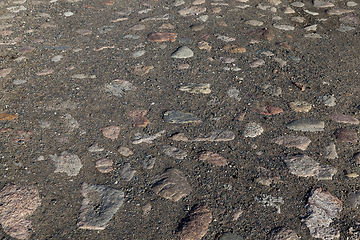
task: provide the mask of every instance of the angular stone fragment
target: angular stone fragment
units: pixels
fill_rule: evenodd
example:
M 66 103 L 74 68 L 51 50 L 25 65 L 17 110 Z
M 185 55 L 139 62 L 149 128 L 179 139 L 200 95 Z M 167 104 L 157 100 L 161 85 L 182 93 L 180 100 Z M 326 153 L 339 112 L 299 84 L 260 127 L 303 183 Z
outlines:
M 107 224 L 113 216 L 122 205 L 124 201 L 124 192 L 116 189 L 101 185 L 95 185 L 83 183 L 82 188 L 82 194 L 84 198 L 80 209 L 80 213 L 77 225 L 80 229 L 95 230 L 102 230 L 106 228 Z
M 112 83 L 105 85 L 105 89 L 106 91 L 111 93 L 115 96 L 119 96 L 120 97 L 124 95 L 128 91 L 135 91 L 137 88 L 131 83 L 127 81 L 123 80 L 114 80 L 113 83 Z
M 98 171 L 102 173 L 108 173 L 112 171 L 113 171 L 113 166 L 112 168 L 113 162 L 113 160 L 105 158 L 101 159 L 96 161 L 96 165 L 95 166 Z
M 308 103 L 304 101 L 293 101 L 295 102 L 290 102 L 289 105 L 292 110 L 296 112 L 308 112 L 310 111 L 312 107 L 311 104 Z
M 152 189 L 155 193 L 167 199 L 171 200 L 175 202 L 188 195 L 191 193 L 192 189 L 183 173 L 177 169 L 171 168 L 172 169 L 168 169 L 163 173 L 154 177 Z
M 15 143 L 24 143 L 30 140 L 31 138 L 32 132 L 30 131 L 25 131 L 19 130 L 17 131 L 16 131 L 12 138 L 12 142 Z
M 174 110 L 170 111 L 168 111 L 164 113 L 164 117 L 163 118 L 165 122 L 170 123 L 198 123 L 202 121 L 197 117 L 190 113 L 185 113 L 180 111 Z
M 295 131 L 304 131 L 313 132 L 320 131 L 324 131 L 324 122 L 318 120 L 306 118 L 302 118 L 302 119 L 295 120 L 291 122 L 286 125 L 287 127 L 288 128 Z
M 244 137 L 249 137 L 253 138 L 258 136 L 262 134 L 264 130 L 259 124 L 255 123 L 249 123 L 247 124 L 246 125 L 243 134 Z
M 345 9 L 331 9 L 325 12 L 329 15 L 341 15 L 347 13 L 353 12 L 355 10 Z
M 211 224 L 212 218 L 212 214 L 210 210 L 207 206 L 203 205 L 195 205 L 187 215 L 181 222 L 179 226 L 176 234 L 179 238 L 181 240 L 201 240 L 206 233 L 207 233 L 210 222 Z
M 136 171 L 137 170 L 131 170 L 131 166 L 130 163 L 125 163 L 123 167 L 122 168 L 119 173 L 120 173 L 121 178 L 125 181 L 130 181 L 133 177 Z
M 132 125 L 135 127 L 145 127 L 151 122 L 144 116 L 147 114 L 147 110 L 143 109 L 136 109 L 127 113 L 128 116 L 132 118 Z
M 146 155 L 143 160 L 143 167 L 148 170 L 153 168 L 155 164 L 156 159 L 150 155 Z
M 280 25 L 274 24 L 274 27 L 278 29 L 286 31 L 290 31 L 295 30 L 295 27 L 288 25 Z
M 263 24 L 263 22 L 256 20 L 249 20 L 245 22 L 246 24 L 254 26 L 262 26 Z
M 0 191 L 0 222 L 5 233 L 9 235 L 13 238 L 20 239 L 29 239 L 31 235 L 32 226 L 30 221 L 26 219 L 32 215 L 35 211 L 41 204 L 41 199 L 38 190 L 33 186 L 19 186 L 12 184 L 6 184 L 4 188 Z
M 281 109 L 281 108 L 269 105 L 266 105 L 266 106 L 258 108 L 256 111 L 262 114 L 267 115 L 273 115 L 281 113 L 283 113 L 283 109 Z
M 357 16 L 353 14 L 348 14 L 350 15 L 347 15 L 339 19 L 340 22 L 346 24 L 354 25 L 358 25 L 360 24 L 360 20 Z
M 143 135 L 143 136 L 139 133 L 135 134 L 135 140 L 131 142 L 134 144 L 147 143 L 153 143 L 153 141 L 162 136 L 165 132 L 165 130 L 163 130 L 153 135 Z
M 92 31 L 87 29 L 80 29 L 75 32 L 81 35 L 91 35 L 92 33 Z
M 174 42 L 176 40 L 177 36 L 177 34 L 175 33 L 158 33 L 154 32 L 156 33 L 151 33 L 147 36 L 147 40 L 151 42 L 162 42 L 167 41 Z
M 336 105 L 336 98 L 333 96 L 320 96 L 318 99 L 318 101 L 325 105 L 326 106 L 327 106 L 331 107 Z
M 58 154 L 50 155 L 50 158 L 55 162 L 55 166 L 56 168 L 54 172 L 55 173 L 59 173 L 63 172 L 67 174 L 69 176 L 76 176 L 79 172 L 83 165 L 82 164 L 80 159 L 77 155 L 68 153 L 67 151 L 63 151 L 60 156 L 56 155 Z
M 300 240 L 299 236 L 297 235 L 295 231 L 283 227 L 279 227 L 272 230 L 267 234 L 266 239 L 267 240 Z
M 336 174 L 337 170 L 337 169 L 333 167 L 328 165 L 324 165 L 320 166 L 320 164 L 308 156 L 306 155 L 294 155 L 296 156 L 292 156 L 284 157 L 283 160 L 287 167 L 292 174 L 302 177 L 309 177 L 313 176 L 319 180 L 331 180 L 334 174 Z
M 311 141 L 309 138 L 305 137 L 288 135 L 284 135 L 286 136 L 282 136 L 272 139 L 272 142 L 277 143 L 275 144 L 283 145 L 286 147 L 295 147 L 301 150 L 306 150 L 309 145 Z
M 189 84 L 188 84 L 179 88 L 180 91 L 184 91 L 192 93 L 196 93 L 196 94 L 200 93 L 207 94 L 211 93 L 210 84 L 200 83 L 191 83 Z
M 182 159 L 186 158 L 187 154 L 187 152 L 178 148 L 167 145 L 163 145 L 161 148 L 164 153 L 169 156 L 173 157 L 177 159 Z
M 237 100 L 238 101 L 242 100 L 241 99 L 240 95 L 240 91 L 234 87 L 233 87 L 227 91 L 228 96 L 231 98 L 233 98 Z
M 265 61 L 263 59 L 260 59 L 253 61 L 250 65 L 251 68 L 255 68 L 265 64 Z
M 318 0 L 313 0 L 313 6 L 317 8 L 322 8 L 333 7 L 334 5 L 333 3 L 329 2 L 322 1 Z
M 3 68 L 5 69 L 0 69 L 0 78 L 7 76 L 12 70 L 12 68 Z
M 173 135 L 168 139 L 170 139 L 176 141 L 187 141 L 189 140 L 188 137 L 186 137 L 184 133 L 177 133 Z
M 122 147 L 120 147 L 117 149 L 119 153 L 123 156 L 128 157 L 134 154 L 134 152 L 129 149 L 129 148 L 121 146 Z
M 334 143 L 331 143 L 327 145 L 324 150 L 322 154 L 324 158 L 330 159 L 334 159 L 338 157 L 336 150 L 336 147 Z
M 220 155 L 216 153 L 214 153 L 210 151 L 204 151 L 199 153 L 198 158 L 199 161 L 206 161 L 216 166 L 224 166 L 228 165 L 227 159 Z
M 355 193 L 351 193 L 346 202 L 351 208 L 356 208 L 360 203 L 360 192 L 353 192 Z
M 202 50 L 205 50 L 209 52 L 211 51 L 212 46 L 208 45 L 210 44 L 204 41 L 200 41 L 198 44 L 198 48 Z
M 194 138 L 192 141 L 209 141 L 213 142 L 224 141 L 230 141 L 234 139 L 235 139 L 235 135 L 232 131 L 220 130 L 216 130 L 218 131 L 214 131 L 208 134 L 202 134 Z
M 255 182 L 268 186 L 269 186 L 272 184 L 274 184 L 280 182 L 280 176 L 279 176 L 273 172 L 261 166 L 257 168 L 258 173 L 256 179 L 255 177 Z
M 185 17 L 187 16 L 191 16 L 200 14 L 206 11 L 206 7 L 198 6 L 189 6 L 191 7 L 186 7 L 178 11 L 180 15 Z
M 111 125 L 113 126 L 109 126 L 101 129 L 103 136 L 112 140 L 114 140 L 118 138 L 120 133 L 120 128 L 119 126 Z
M 337 129 L 334 134 L 335 135 L 337 140 L 345 142 L 349 142 L 354 143 L 358 142 L 358 140 L 357 133 L 344 128 L 339 128 L 341 129 Z
M 269 41 L 273 40 L 275 36 L 275 35 L 271 29 L 264 28 L 264 29 L 249 30 L 245 31 L 245 33 L 251 36 L 262 39 Z
M 217 34 L 215 34 L 216 38 L 219 40 L 226 42 L 231 42 L 236 40 L 236 38 L 226 36 Z
M 175 51 L 175 52 L 171 54 L 171 58 L 179 59 L 183 59 L 193 57 L 194 55 L 193 51 L 189 48 L 187 46 L 183 46 L 179 48 Z
M 333 113 L 329 115 L 328 118 L 336 122 L 342 123 L 359 124 L 359 120 L 351 116 L 342 114 L 340 113 Z
M 337 198 L 332 195 L 328 192 L 324 191 L 320 188 L 312 190 L 310 194 L 306 208 L 307 215 L 303 220 L 309 229 L 312 237 L 321 239 L 328 240 L 340 237 L 340 232 L 329 225 L 336 219 L 339 218 L 339 214 L 342 209 L 342 202 Z

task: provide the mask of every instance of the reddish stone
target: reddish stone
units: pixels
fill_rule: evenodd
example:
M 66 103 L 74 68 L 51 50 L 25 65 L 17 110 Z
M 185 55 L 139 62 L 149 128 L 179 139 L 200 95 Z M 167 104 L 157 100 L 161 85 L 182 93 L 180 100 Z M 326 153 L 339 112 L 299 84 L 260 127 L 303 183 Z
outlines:
M 147 110 L 143 109 L 136 109 L 127 113 L 130 118 L 131 116 L 132 120 L 132 125 L 136 127 L 146 127 L 150 122 L 145 116 L 147 112 Z
M 281 108 L 268 105 L 263 107 L 262 107 L 255 111 L 265 115 L 273 115 L 281 113 L 283 113 L 283 109 L 281 109 Z
M 345 142 L 349 142 L 356 143 L 358 140 L 357 133 L 344 128 L 339 128 L 341 129 L 337 129 L 334 134 L 336 136 L 337 140 Z
M 204 151 L 204 152 L 199 153 L 199 157 L 198 160 L 202 161 L 206 161 L 216 166 L 224 166 L 228 165 L 227 159 L 220 155 L 219 154 L 208 151 Z
M 103 134 L 103 136 L 112 140 L 113 140 L 117 139 L 120 133 L 120 127 L 118 126 L 108 126 L 110 127 L 106 127 L 102 129 L 101 130 Z

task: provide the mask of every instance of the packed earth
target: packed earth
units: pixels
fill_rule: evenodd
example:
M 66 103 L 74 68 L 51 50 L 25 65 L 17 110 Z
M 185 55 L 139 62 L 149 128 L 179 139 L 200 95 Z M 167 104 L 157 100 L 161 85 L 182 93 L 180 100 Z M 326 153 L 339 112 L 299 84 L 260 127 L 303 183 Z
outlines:
M 1 154 L 0 209 L 1 239 L 34 239 L 213 240 L 263 240 L 333 239 L 360 240 L 360 152 L 359 139 L 360 91 L 358 66 L 360 59 L 360 2 L 345 0 L 140 0 L 1 0 L 0 5 L 0 92 L 0 120 Z

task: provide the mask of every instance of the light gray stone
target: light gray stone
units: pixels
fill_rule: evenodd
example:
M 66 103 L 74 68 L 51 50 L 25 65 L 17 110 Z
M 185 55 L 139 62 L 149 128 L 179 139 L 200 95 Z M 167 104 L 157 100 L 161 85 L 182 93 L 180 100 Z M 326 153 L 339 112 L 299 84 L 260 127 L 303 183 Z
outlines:
M 187 46 L 183 46 L 179 48 L 171 55 L 171 58 L 179 59 L 183 59 L 193 57 L 194 55 L 193 51 L 189 48 Z
M 303 118 L 301 119 L 295 120 L 291 122 L 286 125 L 290 130 L 299 131 L 304 131 L 313 132 L 320 131 L 324 131 L 324 122 L 322 121 L 317 120 L 308 118 Z
M 171 110 L 173 111 L 168 111 L 164 113 L 164 117 L 163 118 L 165 122 L 170 123 L 198 123 L 202 121 L 197 117 L 190 113 L 186 113 L 176 110 Z

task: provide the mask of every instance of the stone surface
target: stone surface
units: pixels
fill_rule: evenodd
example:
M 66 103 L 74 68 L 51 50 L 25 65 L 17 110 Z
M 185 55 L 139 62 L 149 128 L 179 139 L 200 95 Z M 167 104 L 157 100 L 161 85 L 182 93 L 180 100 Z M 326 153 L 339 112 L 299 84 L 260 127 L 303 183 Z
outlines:
M 80 209 L 80 213 L 77 225 L 80 229 L 95 230 L 101 230 L 105 229 L 108 223 L 113 216 L 124 203 L 124 192 L 116 189 L 101 185 L 95 185 L 83 183 L 82 188 L 82 194 L 84 198 Z
M 243 238 L 236 234 L 229 232 L 222 234 L 219 239 L 220 240 L 243 240 Z
M 164 113 L 164 117 L 163 118 L 165 122 L 170 123 L 198 123 L 202 121 L 197 117 L 190 113 L 186 113 L 176 110 L 171 110 L 173 111 L 168 111 Z
M 131 119 L 132 117 L 132 125 L 135 127 L 146 127 L 151 122 L 144 116 L 147 114 L 147 110 L 143 109 L 136 109 L 131 111 L 130 110 L 127 114 Z
M 274 115 L 278 114 L 283 113 L 283 109 L 281 109 L 281 108 L 269 105 L 267 105 L 263 107 L 259 107 L 259 108 L 255 110 L 258 112 L 265 115 Z
M 174 42 L 176 40 L 177 36 L 177 34 L 175 33 L 161 33 L 157 32 L 155 33 L 151 33 L 147 36 L 147 40 L 151 42 L 163 42 L 167 41 Z
M 127 91 L 135 91 L 137 88 L 131 83 L 127 81 L 123 80 L 115 80 L 114 82 L 109 84 L 105 85 L 105 89 L 106 91 L 111 93 L 115 96 L 121 97 L 125 95 Z
M 2 112 L 1 114 L 0 112 L 0 121 L 12 121 L 18 118 L 18 114 L 11 114 Z
M 309 138 L 305 137 L 289 135 L 284 135 L 286 136 L 282 136 L 272 139 L 272 142 L 277 143 L 275 144 L 283 145 L 286 147 L 295 147 L 302 150 L 306 150 L 309 145 L 311 141 Z
M 272 171 L 260 166 L 261 167 L 257 167 L 257 169 L 258 173 L 256 179 L 255 177 L 255 182 L 262 184 L 266 186 L 270 186 L 271 184 L 275 184 L 279 182 L 280 182 L 280 176 L 275 173 Z
M 340 232 L 329 225 L 336 219 L 339 218 L 340 211 L 342 210 L 342 202 L 337 198 L 326 191 L 324 191 L 320 188 L 316 188 L 311 191 L 306 207 L 307 216 L 303 220 L 310 231 L 310 234 L 315 238 L 320 238 L 326 240 L 330 239 L 334 239 L 340 237 Z
M 240 47 L 236 45 L 224 45 L 226 46 L 222 47 L 222 50 L 226 52 L 237 53 L 242 53 L 246 52 L 246 49 L 244 47 Z
M 152 135 L 142 135 L 139 133 L 135 134 L 135 140 L 131 142 L 134 144 L 149 143 L 153 143 L 153 141 L 162 136 L 165 132 L 165 130 L 164 130 Z
M 201 161 L 206 161 L 216 166 L 224 166 L 228 165 L 227 159 L 220 155 L 216 153 L 209 151 L 203 151 L 198 154 L 198 160 Z
M 33 229 L 31 222 L 28 218 L 32 215 L 41 204 L 41 199 L 38 190 L 33 186 L 23 186 L 11 184 L 6 184 L 0 192 L 0 222 L 5 233 L 9 235 L 13 238 L 20 239 L 29 239 L 31 235 L 31 232 Z
M 356 153 L 353 155 L 353 157 L 354 159 L 357 164 L 360 164 L 360 152 Z
M 290 122 L 285 126 L 291 130 L 298 131 L 306 131 L 311 132 L 324 131 L 324 123 L 325 122 L 314 119 L 306 118 L 300 118 L 302 119 L 295 120 L 291 122 Z
M 249 137 L 253 138 L 258 136 L 262 134 L 264 131 L 264 130 L 259 124 L 255 123 L 250 123 L 246 124 L 243 134 L 244 137 Z
M 317 8 L 324 8 L 333 7 L 334 5 L 333 3 L 329 2 L 322 1 L 318 0 L 313 0 L 313 6 Z
M 180 240 L 201 240 L 206 234 L 208 230 L 209 226 L 212 221 L 212 214 L 210 210 L 207 206 L 203 205 L 195 205 L 191 210 L 181 222 L 177 230 L 176 236 L 177 235 L 178 236 Z
M 270 195 L 264 194 L 260 195 L 262 196 L 255 197 L 255 200 L 262 204 L 265 207 L 275 207 L 275 208 L 280 215 L 281 212 L 281 205 L 284 204 L 283 198 L 281 197 L 274 197 Z
M 265 84 L 261 86 L 262 89 L 264 93 L 272 96 L 277 97 L 281 96 L 282 92 L 282 89 L 279 87 L 273 86 L 269 84 Z
M 180 87 L 179 90 L 182 91 L 198 94 L 199 93 L 207 94 L 211 93 L 210 84 L 200 83 L 191 83 Z
M 178 12 L 180 15 L 185 17 L 190 16 L 197 15 L 202 13 L 206 11 L 206 7 L 198 6 L 188 6 L 190 7 L 186 7 L 178 11 Z
M 349 205 L 352 208 L 356 208 L 360 203 L 360 192 L 353 192 L 355 193 L 351 193 L 346 202 L 348 206 Z
M 278 228 L 273 229 L 267 234 L 266 239 L 267 240 L 300 240 L 300 238 L 296 233 L 295 231 L 286 228 L 280 227 Z
M 309 112 L 311 110 L 312 106 L 312 105 L 304 101 L 293 101 L 295 102 L 290 102 L 289 105 L 292 110 L 296 112 Z
M 120 155 L 121 154 L 123 156 L 128 157 L 134 154 L 134 152 L 127 147 L 122 146 L 117 149 Z
M 69 153 L 67 151 L 63 151 L 60 156 L 56 155 L 58 154 L 50 155 L 50 158 L 55 162 L 55 166 L 56 168 L 54 172 L 55 173 L 60 173 L 64 172 L 65 173 L 69 176 L 77 176 L 80 171 L 80 170 L 83 166 L 80 159 L 77 155 Z
M 336 151 L 336 147 L 334 143 L 331 143 L 327 145 L 322 153 L 323 157 L 327 159 L 333 159 L 338 158 L 337 152 Z
M 120 133 L 120 128 L 119 126 L 111 125 L 113 126 L 109 126 L 101 129 L 103 136 L 109 139 L 114 140 L 118 138 Z
M 317 162 L 308 156 L 306 155 L 296 155 L 292 156 L 284 157 L 283 160 L 285 163 L 290 172 L 295 175 L 302 177 L 312 177 L 312 176 L 318 179 L 319 180 L 331 180 L 333 175 L 337 173 L 337 171 L 334 167 L 326 165 L 322 165 L 322 166 Z
M 192 189 L 186 178 L 182 172 L 177 169 L 172 168 L 165 171 L 165 172 L 156 176 L 153 181 L 152 190 L 157 194 L 161 196 L 166 199 L 176 202 L 180 200 L 181 198 L 185 197 L 191 193 Z
M 130 163 L 125 163 L 122 168 L 121 168 L 119 172 L 121 177 L 124 181 L 130 181 L 133 177 L 136 172 L 136 170 L 131 170 L 131 166 Z
M 347 129 L 343 128 L 338 128 L 334 133 L 335 136 L 338 141 L 349 142 L 354 143 L 358 142 L 358 140 L 357 133 Z
M 147 169 L 148 170 L 152 169 L 154 167 L 156 160 L 155 158 L 150 155 L 146 155 L 143 160 L 143 168 Z
M 216 130 L 218 131 L 214 131 L 208 134 L 202 134 L 194 138 L 192 141 L 208 141 L 213 142 L 226 141 L 230 141 L 234 139 L 235 139 L 235 135 L 232 131 L 220 130 Z
M 333 113 L 329 115 L 328 114 L 328 118 L 336 122 L 343 123 L 355 124 L 359 124 L 359 120 L 351 116 L 342 114 L 340 113 Z
M 112 171 L 113 171 L 113 166 L 112 168 L 113 162 L 113 160 L 105 158 L 97 160 L 95 166 L 98 171 L 102 173 L 108 173 Z
M 269 41 L 272 41 L 274 39 L 275 35 L 273 31 L 273 30 L 266 28 L 262 28 L 264 29 L 247 30 L 244 32 L 247 34 L 254 37 L 262 39 Z
M 318 98 L 319 99 L 317 100 L 326 106 L 332 107 L 336 105 L 336 98 L 333 96 L 321 96 Z
M 353 12 L 355 10 L 345 9 L 331 9 L 325 12 L 329 15 L 340 15 Z
M 227 91 L 227 95 L 231 98 L 233 98 L 237 100 L 238 101 L 242 100 L 241 99 L 240 95 L 240 91 L 237 89 L 233 87 L 234 88 L 232 88 Z
M 177 159 L 183 159 L 187 157 L 187 152 L 178 148 L 167 145 L 164 145 L 160 147 L 164 153 L 165 154 L 169 156 L 173 157 Z
M 179 48 L 175 51 L 175 52 L 171 54 L 171 58 L 179 59 L 183 59 L 193 57 L 194 55 L 193 51 L 189 48 L 187 46 L 183 46 Z

